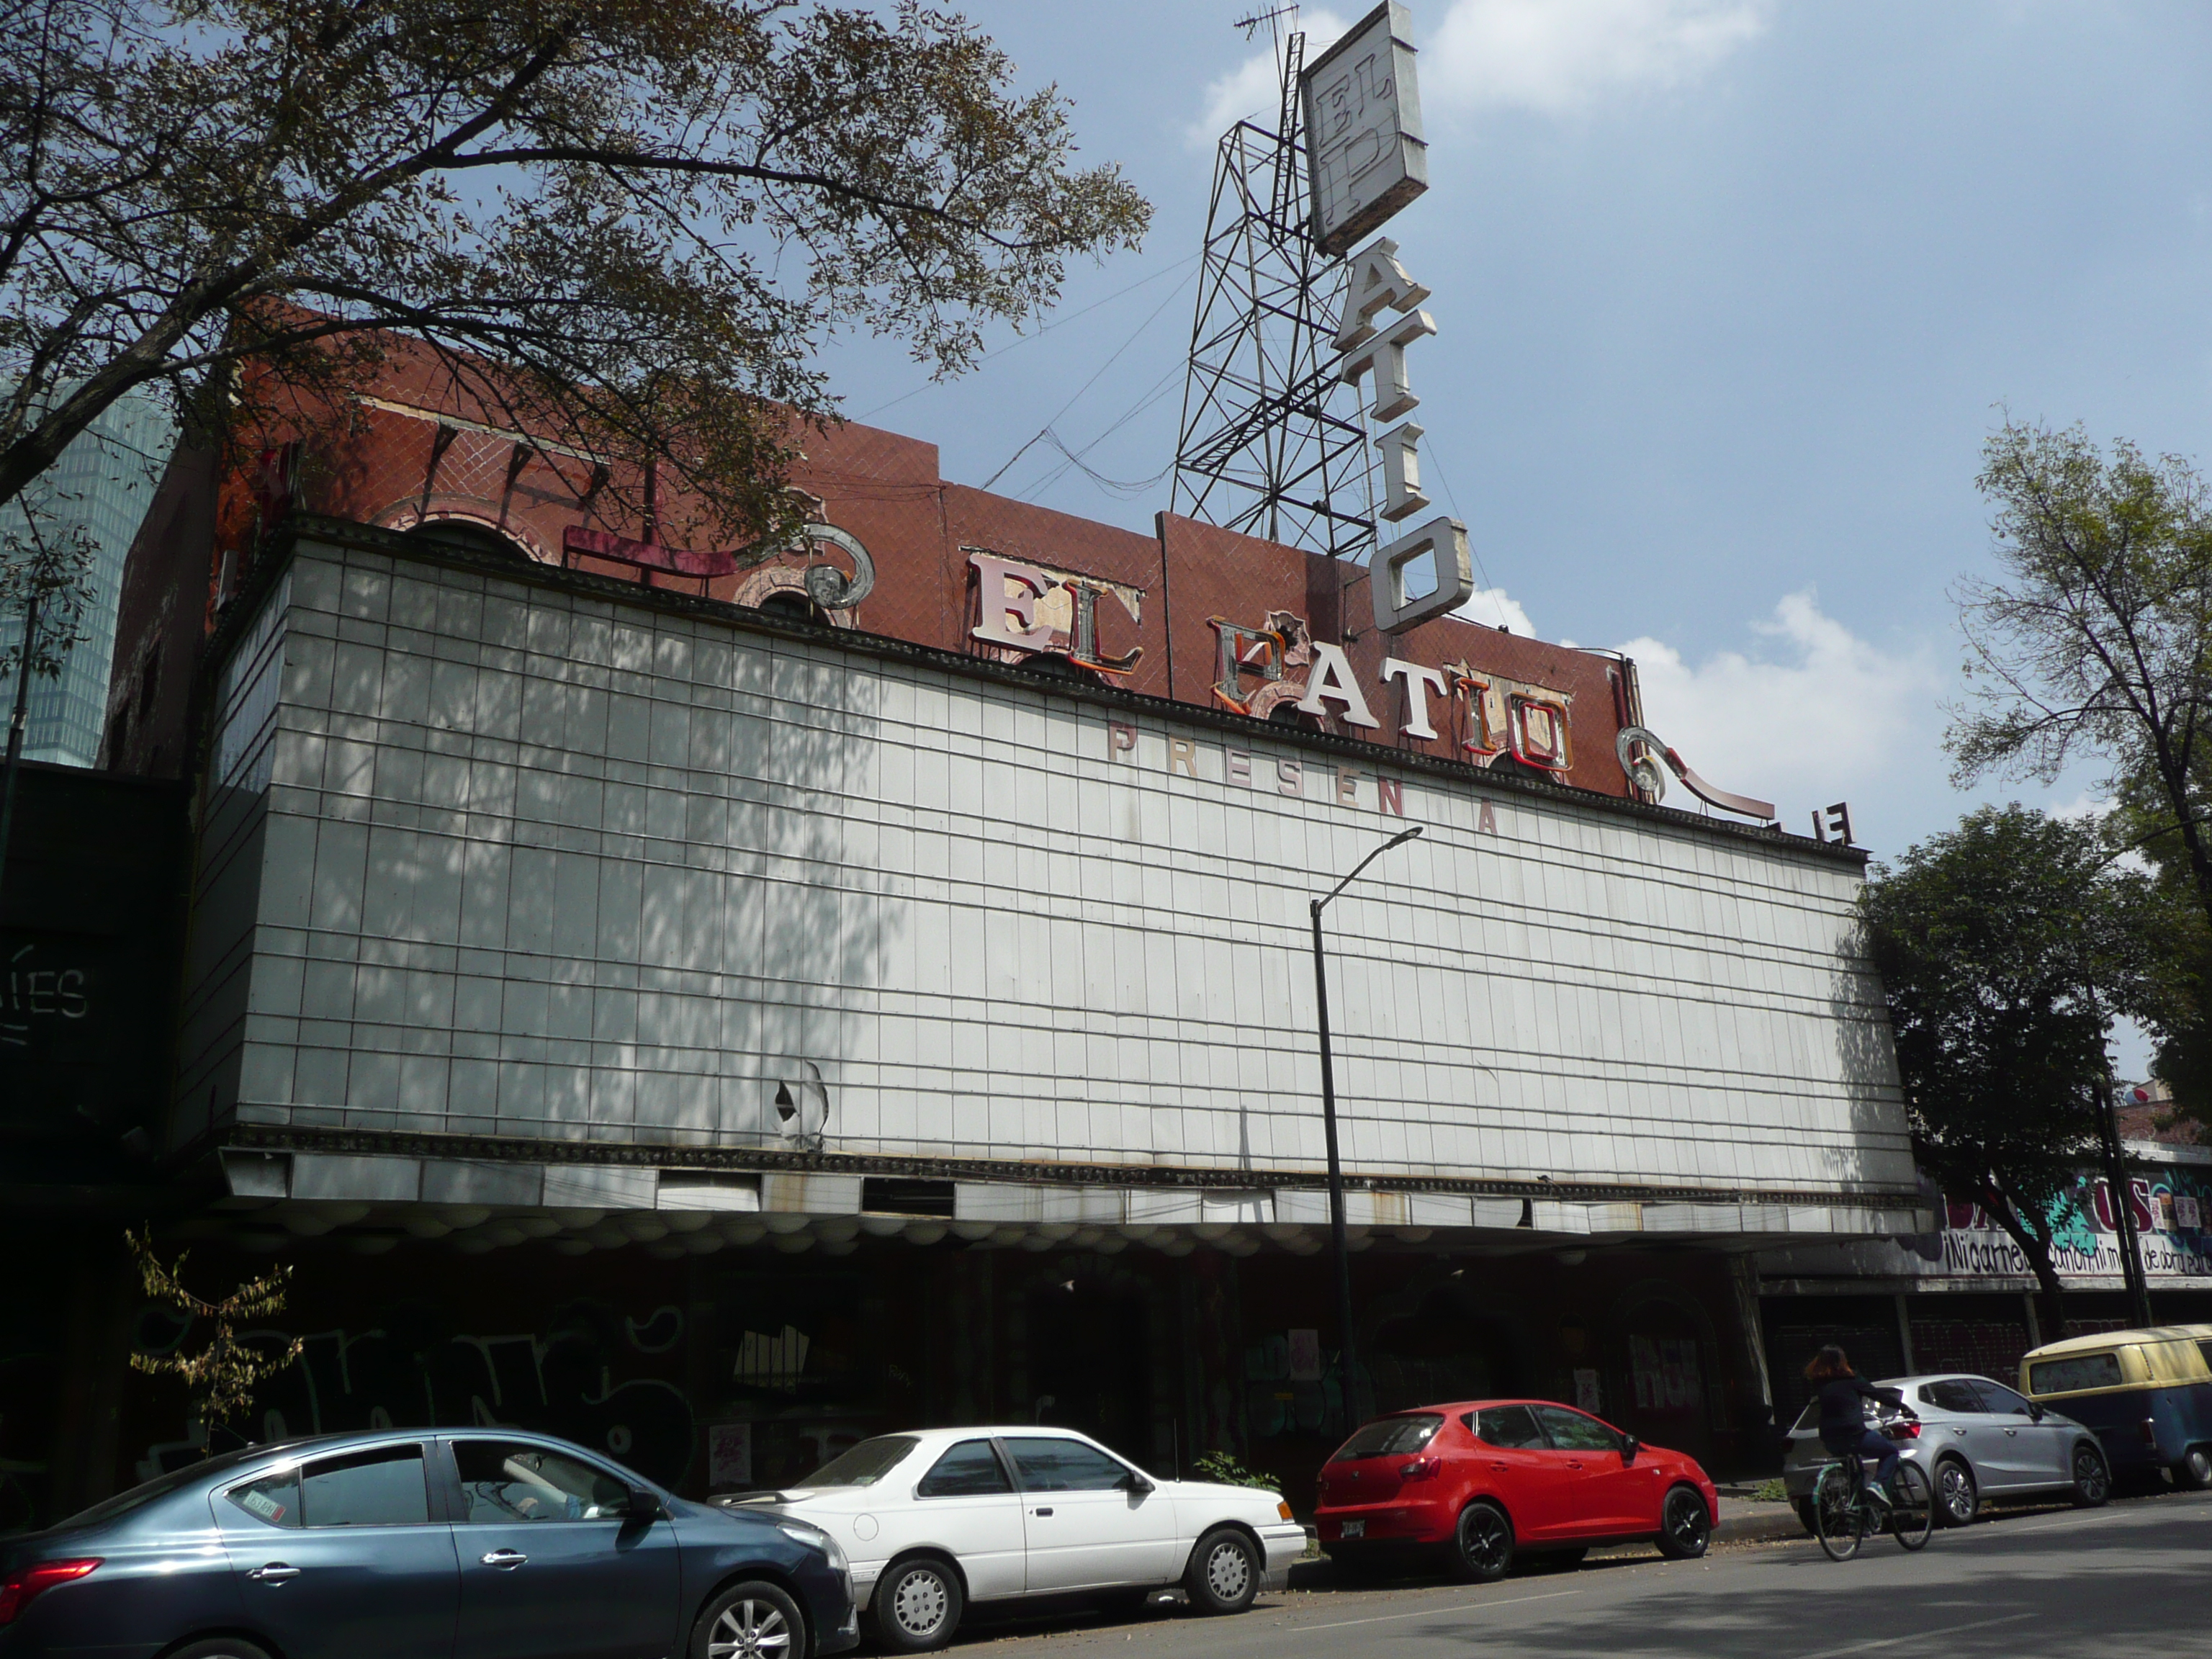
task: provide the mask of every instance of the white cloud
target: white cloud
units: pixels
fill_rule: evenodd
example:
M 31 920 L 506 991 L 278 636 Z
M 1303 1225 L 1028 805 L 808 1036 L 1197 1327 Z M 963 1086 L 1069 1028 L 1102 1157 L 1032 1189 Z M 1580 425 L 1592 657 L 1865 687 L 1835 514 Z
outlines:
M 1765 26 L 1771 0 L 1456 0 L 1420 58 L 1423 105 L 1450 109 L 1514 108 L 1552 115 L 1577 113 L 1600 99 L 1649 88 L 1668 89 L 1692 82 L 1758 36 Z
M 1823 613 L 1809 590 L 1781 599 L 1770 619 L 1751 626 L 1771 647 L 1753 655 L 1728 650 L 1692 666 L 1675 647 L 1646 636 L 1620 647 L 1638 666 L 1646 723 L 1699 774 L 1722 788 L 1775 801 L 1785 823 L 1798 828 L 1810 808 L 1852 796 L 1887 796 L 1907 775 L 1940 769 L 1942 681 L 1924 653 L 1888 653 Z M 1671 780 L 1668 804 L 1695 807 L 1694 799 Z
M 1516 108 L 1555 116 L 1579 113 L 1601 99 L 1689 84 L 1765 31 L 1773 0 L 1455 0 L 1438 21 L 1416 21 L 1424 108 L 1439 112 Z M 1208 149 L 1236 120 L 1252 118 L 1272 130 L 1279 109 L 1280 70 L 1273 49 L 1258 52 L 1207 85 L 1202 114 L 1186 131 L 1191 147 Z M 1302 13 L 1309 62 L 1343 33 L 1352 21 L 1324 8 Z
M 1468 601 L 1450 614 L 1493 628 L 1502 624 L 1516 635 L 1531 638 L 1538 637 L 1524 608 L 1501 586 L 1477 590 Z
M 1211 149 L 1228 129 L 1241 119 L 1252 119 L 1265 129 L 1273 131 L 1280 107 L 1281 67 L 1277 52 L 1271 47 L 1248 58 L 1243 64 L 1207 84 L 1203 113 L 1187 131 L 1187 140 L 1193 148 Z M 1343 33 L 1352 22 L 1327 9 L 1302 9 L 1297 26 L 1306 33 L 1305 58 L 1310 63 Z

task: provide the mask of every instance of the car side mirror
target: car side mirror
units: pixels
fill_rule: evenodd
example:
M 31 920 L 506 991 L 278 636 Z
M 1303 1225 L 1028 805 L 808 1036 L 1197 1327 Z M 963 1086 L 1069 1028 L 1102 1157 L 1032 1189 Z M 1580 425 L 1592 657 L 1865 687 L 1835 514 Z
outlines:
M 653 1493 L 641 1487 L 632 1487 L 628 1490 L 624 1513 L 627 1519 L 648 1521 L 659 1519 L 662 1512 L 660 1502 Z
M 1153 1483 L 1141 1474 L 1132 1471 L 1124 1475 L 1117 1483 L 1120 1488 L 1133 1494 L 1141 1495 L 1155 1490 Z
M 2030 1402 L 2027 1409 L 2033 1421 L 2040 1423 L 2046 1415 L 2045 1408 L 2036 1403 Z
M 1633 1434 L 1623 1436 L 1620 1450 L 1624 1465 L 1632 1463 L 1641 1450 L 1641 1443 Z

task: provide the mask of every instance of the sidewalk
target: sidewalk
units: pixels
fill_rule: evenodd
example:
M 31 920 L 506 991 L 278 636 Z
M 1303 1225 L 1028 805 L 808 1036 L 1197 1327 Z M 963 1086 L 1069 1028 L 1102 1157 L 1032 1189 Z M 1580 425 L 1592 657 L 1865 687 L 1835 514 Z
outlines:
M 1720 1497 L 1719 1516 L 1712 1536 L 1715 1543 L 1751 1542 L 1802 1538 L 1808 1535 L 1794 1505 L 1786 1501 L 1761 1501 L 1740 1494 L 1747 1489 L 1723 1487 Z

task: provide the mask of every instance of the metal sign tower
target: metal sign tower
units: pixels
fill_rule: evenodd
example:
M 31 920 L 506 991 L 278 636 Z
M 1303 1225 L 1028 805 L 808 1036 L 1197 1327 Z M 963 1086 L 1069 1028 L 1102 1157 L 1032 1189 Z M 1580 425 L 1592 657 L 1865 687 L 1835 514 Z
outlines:
M 1354 400 L 1347 413 L 1330 412 L 1340 382 L 1335 344 L 1346 274 L 1344 260 L 1319 248 L 1314 239 L 1301 93 L 1305 40 L 1292 5 L 1243 21 L 1249 32 L 1263 23 L 1293 25 L 1281 41 L 1281 99 L 1275 131 L 1241 120 L 1220 139 L 1188 363 L 1171 507 L 1192 518 L 1341 557 L 1358 556 L 1374 545 L 1376 534 L 1366 434 Z

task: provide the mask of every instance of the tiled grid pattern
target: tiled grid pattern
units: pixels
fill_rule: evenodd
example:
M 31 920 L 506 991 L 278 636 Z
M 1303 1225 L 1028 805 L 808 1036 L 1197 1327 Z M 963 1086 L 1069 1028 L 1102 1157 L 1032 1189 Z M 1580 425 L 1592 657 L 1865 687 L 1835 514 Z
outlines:
M 1305 898 L 1394 830 L 1366 780 L 1341 806 L 1310 750 L 1261 744 L 1249 790 L 1225 783 L 1218 735 L 1147 718 L 1133 758 L 1111 759 L 1103 712 L 1066 698 L 360 550 L 307 547 L 295 563 L 247 1014 L 236 1036 L 201 1023 L 188 1038 L 188 1079 L 220 1078 L 238 1038 L 238 1111 L 251 1121 L 684 1143 L 781 1144 L 772 1096 L 811 1059 L 829 1083 L 832 1150 L 1311 1170 L 1321 1159 Z M 1498 833 L 1480 833 L 1476 788 L 1408 779 L 1406 811 L 1428 834 L 1378 866 L 1330 911 L 1332 1000 L 1350 1165 L 1364 1171 L 1911 1189 L 1913 1175 L 1873 981 L 1848 952 L 1853 872 L 1832 860 L 1560 802 L 1490 794 Z M 1165 769 L 1170 735 L 1196 742 L 1199 780 Z M 1273 791 L 1278 759 L 1309 763 L 1303 798 Z

